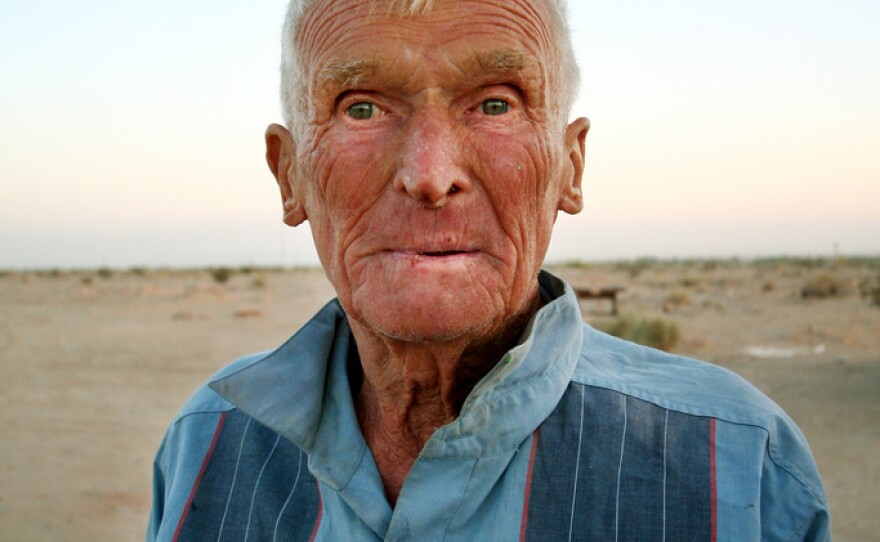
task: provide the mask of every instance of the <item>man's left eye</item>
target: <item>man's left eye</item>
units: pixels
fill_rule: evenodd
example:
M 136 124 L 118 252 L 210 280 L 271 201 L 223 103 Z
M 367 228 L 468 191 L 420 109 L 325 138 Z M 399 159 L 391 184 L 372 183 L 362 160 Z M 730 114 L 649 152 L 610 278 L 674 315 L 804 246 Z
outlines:
M 347 107 L 346 113 L 351 117 L 358 120 L 365 120 L 371 118 L 375 112 L 375 106 L 368 102 L 359 102 Z
M 484 114 L 495 116 L 505 114 L 509 109 L 509 103 L 503 100 L 497 99 L 488 99 L 483 101 L 481 107 Z

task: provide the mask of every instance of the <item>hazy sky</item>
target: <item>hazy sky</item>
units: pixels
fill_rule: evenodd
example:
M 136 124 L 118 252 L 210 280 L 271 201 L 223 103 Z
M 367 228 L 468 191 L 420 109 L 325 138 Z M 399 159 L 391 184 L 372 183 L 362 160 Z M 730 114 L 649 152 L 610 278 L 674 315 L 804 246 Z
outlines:
M 575 45 L 584 78 L 574 115 L 591 117 L 585 178 L 586 208 L 579 217 L 560 216 L 549 258 L 593 260 L 640 257 L 746 257 L 781 254 L 831 255 L 836 245 L 842 253 L 880 254 L 880 3 L 875 0 L 652 0 L 610 2 L 570 1 Z M 0 268 L 257 264 L 309 264 L 317 262 L 307 228 L 292 230 L 282 225 L 280 199 L 263 157 L 264 126 L 280 120 L 277 71 L 284 0 L 222 1 L 0 0 Z

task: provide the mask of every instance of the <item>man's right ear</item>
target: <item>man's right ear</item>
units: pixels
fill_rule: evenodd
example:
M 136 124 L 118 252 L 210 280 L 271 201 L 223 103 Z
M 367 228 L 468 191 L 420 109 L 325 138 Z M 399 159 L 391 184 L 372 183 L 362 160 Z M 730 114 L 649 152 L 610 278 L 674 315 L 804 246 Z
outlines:
M 296 184 L 296 154 L 295 144 L 289 131 L 284 127 L 277 124 L 271 124 L 267 129 L 265 134 L 266 148 L 266 157 L 269 167 L 276 179 L 280 190 L 283 206 L 283 221 L 288 225 L 294 227 L 308 220 L 299 188 Z

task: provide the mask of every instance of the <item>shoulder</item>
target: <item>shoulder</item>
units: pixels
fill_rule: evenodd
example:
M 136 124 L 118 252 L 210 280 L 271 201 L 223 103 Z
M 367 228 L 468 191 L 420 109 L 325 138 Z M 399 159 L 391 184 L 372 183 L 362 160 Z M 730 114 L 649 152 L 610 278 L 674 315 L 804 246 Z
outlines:
M 765 426 L 784 413 L 775 403 L 740 376 L 724 368 L 701 361 L 660 351 L 611 336 L 585 325 L 580 357 L 572 380 L 579 383 L 620 392 L 668 409 L 694 415 L 712 417 L 736 423 Z
M 706 418 L 714 420 L 719 432 L 731 446 L 725 446 L 726 451 L 735 456 L 755 455 L 765 459 L 762 469 L 771 469 L 798 485 L 819 502 L 824 503 L 825 497 L 816 467 L 805 437 L 792 419 L 772 400 L 740 376 L 724 368 L 701 361 L 656 350 L 613 337 L 585 326 L 580 358 L 573 379 L 575 383 L 616 392 L 692 418 Z

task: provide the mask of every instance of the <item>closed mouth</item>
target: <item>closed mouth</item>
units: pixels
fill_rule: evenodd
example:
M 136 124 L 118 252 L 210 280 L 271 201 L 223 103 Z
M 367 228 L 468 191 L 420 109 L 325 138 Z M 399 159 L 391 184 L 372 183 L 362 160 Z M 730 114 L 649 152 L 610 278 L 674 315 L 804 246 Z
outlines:
M 438 258 L 445 258 L 459 256 L 473 255 L 477 253 L 477 250 L 468 250 L 464 249 L 460 250 L 420 250 L 399 249 L 395 250 L 390 250 L 384 251 L 388 253 L 411 258 L 413 257 Z
M 461 254 L 467 254 L 473 251 L 455 250 L 447 250 L 445 251 L 434 251 L 418 252 L 418 254 L 422 256 L 437 257 L 449 256 Z

